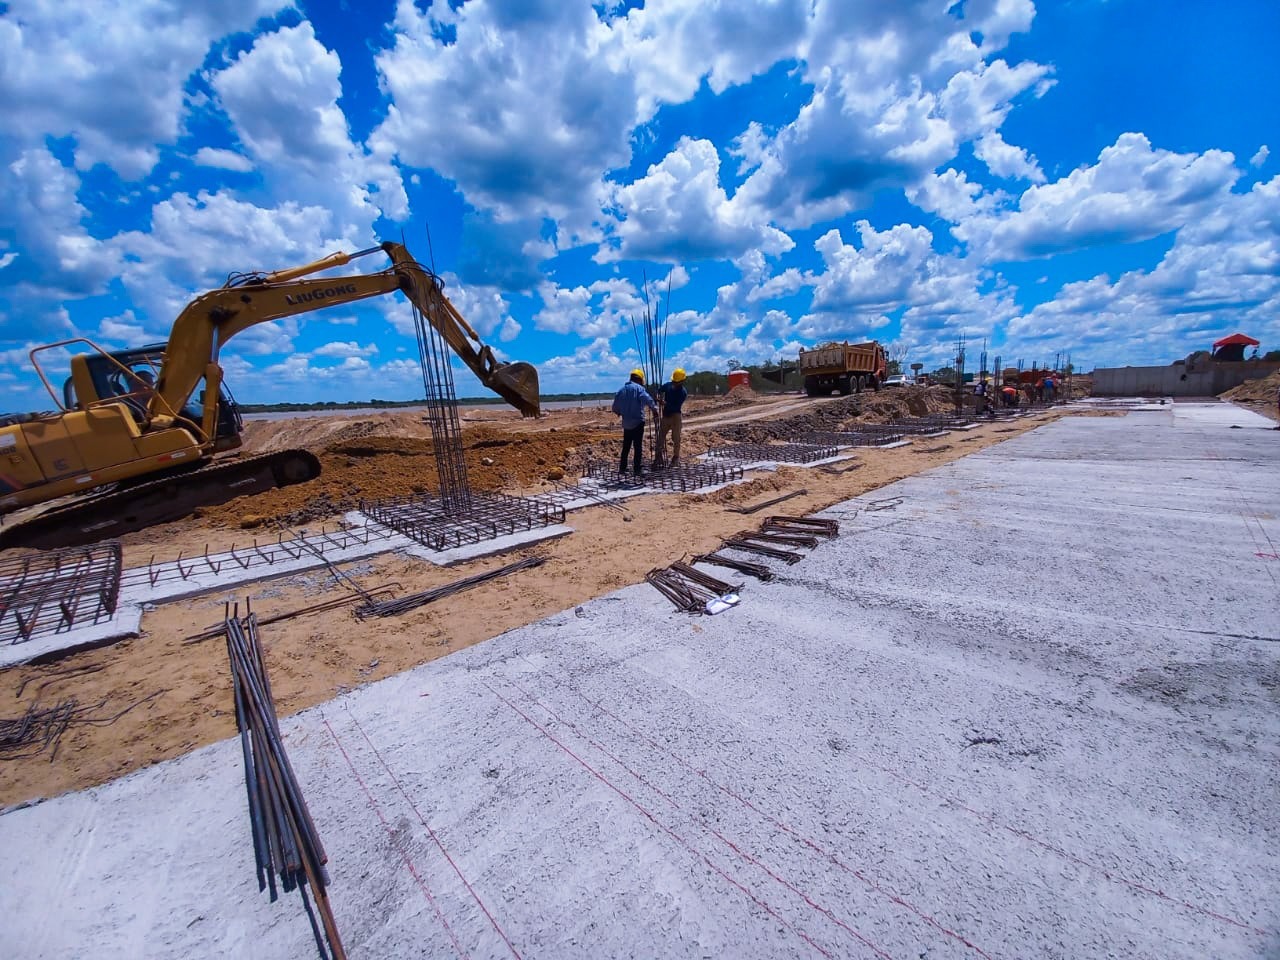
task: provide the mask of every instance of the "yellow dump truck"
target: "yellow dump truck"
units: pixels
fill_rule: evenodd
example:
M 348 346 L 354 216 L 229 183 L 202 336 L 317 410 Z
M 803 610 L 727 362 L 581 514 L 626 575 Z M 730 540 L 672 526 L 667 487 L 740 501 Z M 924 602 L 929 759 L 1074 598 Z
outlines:
M 876 341 L 854 344 L 830 342 L 809 350 L 801 349 L 799 353 L 799 368 L 804 380 L 805 391 L 810 397 L 828 395 L 835 389 L 846 395 L 865 386 L 877 389 L 886 376 L 887 362 L 884 348 Z

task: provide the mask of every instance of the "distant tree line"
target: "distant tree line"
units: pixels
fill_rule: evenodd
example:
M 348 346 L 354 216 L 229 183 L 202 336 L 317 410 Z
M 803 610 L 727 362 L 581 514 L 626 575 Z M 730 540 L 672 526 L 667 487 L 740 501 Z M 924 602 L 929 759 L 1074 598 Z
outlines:
M 352 409 L 389 409 L 419 406 L 426 404 L 425 398 L 399 401 L 372 399 L 373 400 L 339 402 L 329 401 L 310 403 L 287 402 L 264 404 L 238 404 L 242 413 L 263 413 L 325 411 Z M 612 392 L 602 393 L 562 393 L 541 395 L 541 402 L 567 402 L 606 399 L 613 396 Z M 494 396 L 459 398 L 458 402 L 467 405 L 500 405 L 507 402 L 501 398 Z

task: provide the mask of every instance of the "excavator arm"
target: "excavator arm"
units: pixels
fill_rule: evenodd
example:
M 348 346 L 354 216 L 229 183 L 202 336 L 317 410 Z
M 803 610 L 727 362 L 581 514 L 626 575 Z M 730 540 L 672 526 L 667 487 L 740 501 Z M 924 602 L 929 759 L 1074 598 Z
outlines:
M 174 322 L 160 373 L 147 408 L 151 425 L 164 428 L 176 421 L 202 379 L 206 380 L 206 395 L 215 397 L 222 374 L 217 360 L 222 346 L 238 333 L 258 324 L 401 291 L 413 303 L 485 386 L 501 396 L 527 417 L 540 414 L 537 371 L 527 363 L 501 363 L 444 295 L 439 278 L 414 260 L 402 244 L 388 242 L 354 254 L 336 253 L 305 266 L 251 277 L 193 299 Z M 323 279 L 302 279 L 308 275 L 343 265 L 381 249 L 392 259 L 392 266 L 380 272 Z M 209 436 L 216 411 L 210 403 L 203 413 L 203 431 Z

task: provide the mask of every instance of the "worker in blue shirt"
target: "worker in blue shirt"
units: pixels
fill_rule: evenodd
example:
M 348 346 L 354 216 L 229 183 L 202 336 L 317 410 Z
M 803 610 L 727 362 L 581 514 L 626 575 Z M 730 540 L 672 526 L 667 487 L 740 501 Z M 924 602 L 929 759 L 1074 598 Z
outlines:
M 625 474 L 628 454 L 634 451 L 633 459 L 634 473 L 637 478 L 642 476 L 642 451 L 646 409 L 657 412 L 657 406 L 644 387 L 644 375 L 642 369 L 634 369 L 630 375 L 629 381 L 616 392 L 611 411 L 620 416 L 623 429 L 623 442 L 619 470 L 620 475 Z
M 687 391 L 683 383 L 686 378 L 685 370 L 678 368 L 673 372 L 671 381 L 660 388 L 658 398 L 661 415 L 658 428 L 655 464 L 662 465 L 666 457 L 666 439 L 669 433 L 672 439 L 673 453 L 670 465 L 674 467 L 679 464 L 680 456 L 682 425 L 682 408 L 687 396 Z

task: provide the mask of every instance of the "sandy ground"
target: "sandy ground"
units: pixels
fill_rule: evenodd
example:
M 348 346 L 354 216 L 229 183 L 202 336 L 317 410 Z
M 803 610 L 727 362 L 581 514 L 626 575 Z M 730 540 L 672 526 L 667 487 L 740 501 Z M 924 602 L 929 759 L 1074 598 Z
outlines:
M 1020 434 L 1045 420 L 1029 417 L 1011 424 L 995 424 L 898 449 L 858 451 L 862 468 L 840 475 L 789 466 L 711 495 L 649 495 L 628 500 L 626 514 L 595 507 L 569 514 L 574 535 L 529 550 L 549 560 L 544 566 L 391 619 L 360 622 L 346 611 L 303 617 L 272 626 L 263 639 L 276 664 L 273 681 L 281 714 L 291 714 L 347 690 L 445 655 L 640 580 L 647 571 L 689 554 L 715 549 L 721 539 L 759 521 L 726 511 L 726 504 L 755 503 L 802 487 L 810 492 L 779 507 L 792 514 L 809 513 Z M 247 593 L 261 617 L 297 609 L 344 595 L 323 571 L 157 608 L 144 616 L 141 637 L 46 665 L 0 671 L 0 690 L 9 687 L 2 715 L 17 716 L 31 704 L 73 696 L 83 705 L 103 703 L 98 716 L 110 716 L 151 693 L 164 692 L 108 725 L 75 727 L 64 737 L 55 760 L 42 756 L 0 764 L 0 806 L 97 784 L 233 734 L 225 650 L 220 640 L 185 644 L 186 637 L 221 621 L 227 602 L 244 602 Z M 425 438 L 386 436 L 387 432 L 420 429 L 390 413 L 373 417 L 282 421 L 298 430 L 289 442 L 317 446 L 315 431 L 324 431 L 330 443 L 325 457 L 351 459 L 355 465 L 328 471 L 322 482 L 346 483 L 356 471 L 381 472 L 381 490 L 411 486 L 433 472 Z M 589 424 L 600 411 L 562 411 L 536 424 L 509 418 L 509 433 L 497 434 L 489 423 L 468 431 L 468 459 L 493 458 L 492 479 L 545 469 L 564 451 L 595 442 L 611 454 L 618 448 L 615 429 L 593 433 Z M 261 504 L 289 491 L 272 491 L 246 505 L 226 504 L 206 517 L 168 525 L 125 538 L 126 566 L 245 543 L 252 534 L 275 538 L 275 527 L 244 530 L 227 519 L 267 513 Z M 444 570 L 394 553 L 346 568 L 368 590 L 389 586 L 402 596 L 501 565 L 510 558 L 481 559 Z M 257 450 L 286 435 L 278 423 L 266 423 L 250 439 Z M 378 452 L 374 457 L 335 453 L 338 444 L 361 444 Z M 721 408 L 726 418 L 755 411 L 747 406 Z M 796 399 L 783 397 L 767 404 L 794 407 Z M 293 510 L 298 487 L 280 509 Z
M 1267 425 L 1222 405 L 1183 405 L 1111 418 L 1068 417 L 829 509 L 841 532 L 768 584 L 749 583 L 740 605 L 719 617 L 688 619 L 641 583 L 319 705 L 284 722 L 284 736 L 328 851 L 337 921 L 352 957 L 779 958 L 827 957 L 1226 960 L 1275 957 L 1280 946 L 1280 828 L 1276 820 L 1280 610 L 1275 443 Z M 10 870 L 0 954 L 36 958 L 301 957 L 312 944 L 296 897 L 271 905 L 254 885 L 238 743 L 227 740 L 127 778 L 0 816 L 0 843 Z M 267 650 L 273 677 L 287 668 L 279 648 Z

